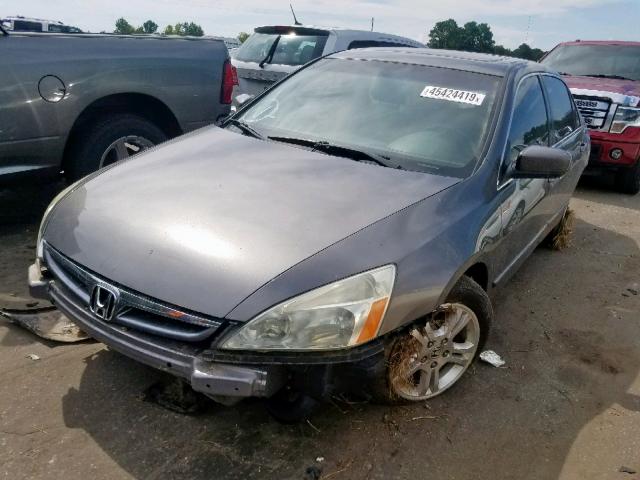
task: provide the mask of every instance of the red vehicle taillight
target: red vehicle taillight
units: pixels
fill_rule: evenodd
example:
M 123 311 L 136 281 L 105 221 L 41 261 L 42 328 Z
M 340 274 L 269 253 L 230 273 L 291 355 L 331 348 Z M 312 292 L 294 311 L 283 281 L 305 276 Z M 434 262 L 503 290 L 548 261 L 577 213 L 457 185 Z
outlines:
M 222 86 L 221 93 L 221 104 L 231 104 L 233 99 L 233 87 L 239 85 L 237 71 L 235 67 L 227 60 L 224 65 Z

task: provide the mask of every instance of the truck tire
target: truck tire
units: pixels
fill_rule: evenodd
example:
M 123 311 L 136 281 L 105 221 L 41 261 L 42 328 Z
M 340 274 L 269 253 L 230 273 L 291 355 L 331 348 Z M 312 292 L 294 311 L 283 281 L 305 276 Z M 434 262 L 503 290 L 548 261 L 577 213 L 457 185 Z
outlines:
M 484 345 L 493 316 L 492 304 L 486 292 L 471 277 L 463 276 L 449 294 L 441 313 L 436 314 L 429 322 L 422 321 L 413 325 L 411 329 L 393 339 L 387 347 L 385 354 L 386 359 L 384 371 L 371 387 L 372 399 L 379 403 L 395 405 L 410 404 L 427 400 L 440 394 L 456 384 L 462 377 Z M 449 314 L 457 315 L 460 313 L 468 317 L 468 321 L 459 332 L 449 335 L 448 331 Z M 423 362 L 426 358 L 425 369 L 428 376 L 428 390 L 421 390 L 421 380 L 425 372 L 421 368 L 407 378 L 403 376 L 402 371 L 408 369 L 413 370 L 412 365 Z M 438 315 L 444 315 L 444 324 L 434 332 L 444 336 L 434 336 L 433 327 L 427 335 L 417 334 L 413 330 L 426 333 L 424 326 L 438 319 Z M 434 338 L 427 344 L 428 334 Z M 437 367 L 438 377 L 433 374 Z M 432 351 L 435 346 L 438 351 Z
M 618 190 L 623 193 L 634 195 L 640 192 L 640 158 L 633 167 L 623 169 L 617 173 L 615 181 Z
M 65 164 L 65 175 L 70 182 L 77 180 L 99 169 L 159 144 L 167 140 L 166 134 L 157 126 L 144 118 L 131 114 L 113 114 L 100 117 L 82 130 L 71 147 L 70 154 Z

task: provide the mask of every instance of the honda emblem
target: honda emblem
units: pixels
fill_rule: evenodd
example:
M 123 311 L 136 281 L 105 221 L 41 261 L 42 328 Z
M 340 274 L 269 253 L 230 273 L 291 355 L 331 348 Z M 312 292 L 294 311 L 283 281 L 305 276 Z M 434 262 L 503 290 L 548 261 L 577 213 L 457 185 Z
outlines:
M 101 285 L 96 285 L 92 292 L 90 303 L 90 311 L 98 318 L 105 321 L 110 321 L 113 317 L 116 308 L 117 298 L 117 293 Z

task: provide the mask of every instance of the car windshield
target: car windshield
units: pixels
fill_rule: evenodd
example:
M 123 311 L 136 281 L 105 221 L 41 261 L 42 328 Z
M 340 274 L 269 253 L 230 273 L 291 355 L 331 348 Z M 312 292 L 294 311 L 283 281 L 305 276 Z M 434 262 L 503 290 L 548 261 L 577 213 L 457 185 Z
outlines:
M 635 80 L 640 82 L 640 46 L 608 45 L 564 45 L 556 48 L 544 59 L 542 63 L 564 74 L 580 76 L 592 76 Z
M 471 174 L 478 160 L 489 130 L 489 122 L 502 77 L 464 71 L 391 62 L 326 59 L 300 71 L 279 85 L 234 118 L 229 127 L 241 123 L 262 137 L 311 147 L 315 141 L 321 148 L 314 148 L 329 153 L 364 152 L 360 159 L 398 168 L 463 178 Z M 328 147 L 339 147 L 330 152 Z
M 327 39 L 327 35 L 304 35 L 293 33 L 258 33 L 251 35 L 235 53 L 234 57 L 238 60 L 246 62 L 265 63 L 296 66 L 304 64 L 322 55 Z

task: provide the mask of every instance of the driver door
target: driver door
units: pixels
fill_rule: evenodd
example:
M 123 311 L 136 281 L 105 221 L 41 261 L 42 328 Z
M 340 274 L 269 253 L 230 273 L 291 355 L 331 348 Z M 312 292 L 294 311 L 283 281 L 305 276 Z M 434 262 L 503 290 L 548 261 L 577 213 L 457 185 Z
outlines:
M 549 182 L 545 179 L 513 179 L 509 174 L 520 152 L 530 145 L 549 146 L 549 122 L 542 88 L 538 74 L 523 78 L 517 89 L 510 131 L 503 161 L 502 182 L 499 188 L 502 197 L 501 210 L 502 224 L 500 258 L 497 263 L 496 284 L 507 279 L 527 257 L 548 222 Z

